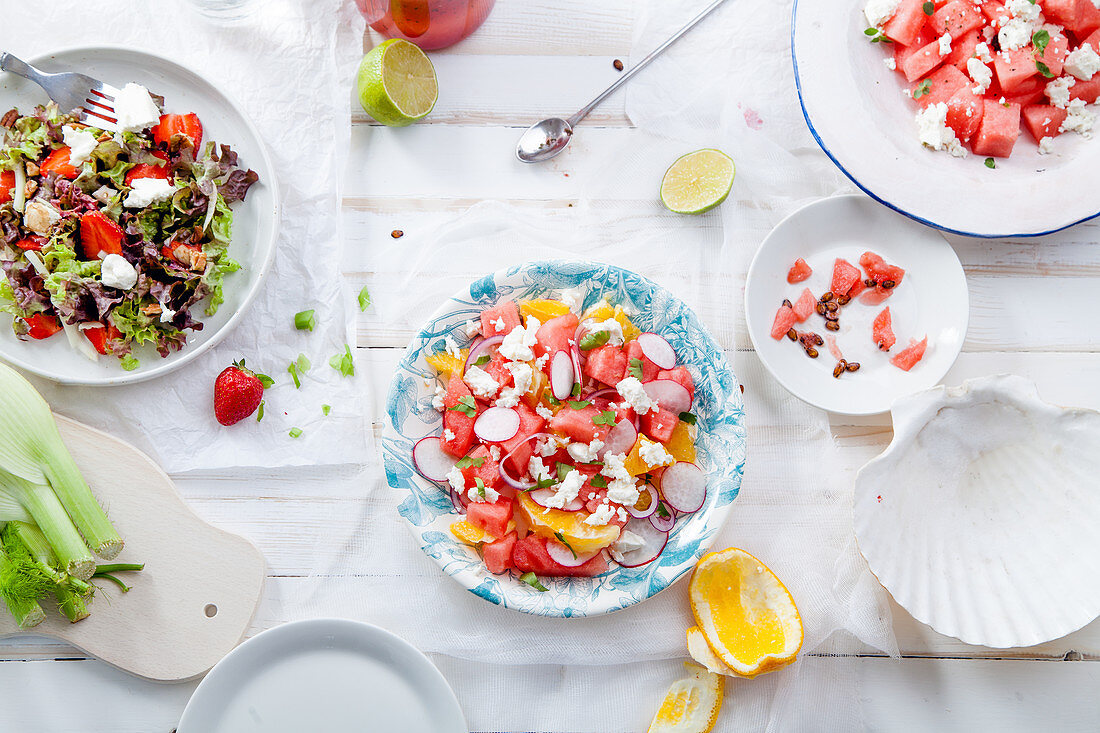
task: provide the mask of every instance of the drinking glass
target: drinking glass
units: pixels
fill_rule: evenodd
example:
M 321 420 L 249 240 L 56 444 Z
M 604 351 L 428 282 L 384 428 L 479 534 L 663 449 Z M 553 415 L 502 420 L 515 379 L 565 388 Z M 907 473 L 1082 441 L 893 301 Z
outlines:
M 374 30 L 389 38 L 399 38 L 410 41 L 425 50 L 440 49 L 451 45 L 469 36 L 484 22 L 495 4 L 495 0 L 356 0 L 358 7 Z

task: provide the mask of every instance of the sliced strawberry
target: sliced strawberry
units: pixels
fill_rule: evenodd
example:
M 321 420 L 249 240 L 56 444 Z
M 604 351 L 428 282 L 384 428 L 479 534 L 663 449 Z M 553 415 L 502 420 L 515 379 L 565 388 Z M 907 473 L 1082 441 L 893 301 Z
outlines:
M 48 157 L 40 164 L 40 174 L 44 177 L 55 173 L 58 177 L 71 179 L 75 178 L 80 174 L 80 169 L 73 165 L 70 161 L 70 148 L 65 146 L 52 151 Z
M 32 235 L 17 241 L 14 244 L 21 249 L 27 251 L 41 251 L 47 242 L 46 238 L 36 235 Z
M 80 238 L 86 260 L 97 260 L 101 254 L 122 254 L 122 242 L 124 233 L 121 227 L 113 221 L 98 211 L 89 211 L 82 215 L 80 226 Z
M 161 115 L 159 123 L 153 130 L 153 136 L 156 143 L 168 147 L 174 135 L 179 134 L 187 136 L 192 142 L 193 147 L 197 152 L 202 144 L 203 132 L 203 127 L 197 115 L 193 113 L 183 114 L 169 114 Z
M 12 200 L 12 193 L 15 183 L 15 179 L 14 172 L 9 170 L 0 171 L 0 205 Z
M 85 336 L 91 343 L 98 353 L 105 355 L 108 353 L 107 348 L 107 342 L 113 340 L 117 340 L 121 338 L 121 333 L 114 325 L 109 325 L 105 327 L 102 325 L 97 325 L 83 330 Z
M 147 164 L 138 164 L 129 170 L 125 177 L 125 185 L 131 187 L 133 180 L 140 178 L 156 178 L 169 180 L 171 175 L 167 165 L 154 166 Z M 154 151 L 153 155 L 167 163 L 167 155 L 161 151 Z
M 55 316 L 50 316 L 44 313 L 38 313 L 24 318 L 29 328 L 27 335 L 34 339 L 40 340 L 45 339 L 53 335 L 62 329 L 62 325 L 59 319 Z

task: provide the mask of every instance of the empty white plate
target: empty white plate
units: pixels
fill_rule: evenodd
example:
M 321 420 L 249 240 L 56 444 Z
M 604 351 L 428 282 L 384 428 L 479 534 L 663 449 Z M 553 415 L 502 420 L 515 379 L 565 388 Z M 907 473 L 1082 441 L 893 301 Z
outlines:
M 376 626 L 344 619 L 316 619 L 285 624 L 262 633 L 244 642 L 215 666 L 197 688 L 180 721 L 177 733 L 301 733 L 308 731 L 359 733 L 367 730 L 408 733 L 467 733 L 468 729 L 453 691 L 428 658 L 404 640 Z
M 750 266 L 746 287 L 746 316 L 753 345 L 766 368 L 789 392 L 811 404 L 839 414 L 866 415 L 888 411 L 896 399 L 935 385 L 943 378 L 960 352 L 967 330 L 969 311 L 968 291 L 962 267 L 952 248 L 940 234 L 895 213 L 860 194 L 831 197 L 811 203 L 786 218 L 763 241 Z M 833 378 L 836 361 L 825 344 L 818 347 L 819 357 L 811 360 L 798 343 L 769 337 L 775 315 L 784 299 L 795 301 L 806 286 L 817 299 L 830 288 L 834 262 L 839 256 L 859 268 L 859 256 L 869 250 L 907 271 L 895 294 L 878 306 L 865 306 L 856 299 L 841 310 L 840 330 L 834 334 L 824 329 L 824 320 L 815 313 L 795 329 L 833 336 L 847 361 L 861 364 L 859 371 Z M 872 340 L 872 320 L 889 305 L 897 344 L 887 353 L 880 351 Z M 929 337 L 925 357 L 907 373 L 890 363 L 890 358 L 909 345 L 910 338 L 919 339 Z M 813 268 L 813 275 L 803 283 L 787 284 L 787 272 L 800 256 Z

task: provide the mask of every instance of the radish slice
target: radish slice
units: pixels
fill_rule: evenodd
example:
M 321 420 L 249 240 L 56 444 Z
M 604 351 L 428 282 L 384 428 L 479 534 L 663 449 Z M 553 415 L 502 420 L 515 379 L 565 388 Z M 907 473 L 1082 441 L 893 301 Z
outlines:
M 612 544 L 612 557 L 620 566 L 628 568 L 639 567 L 653 561 L 663 552 L 668 540 L 668 532 L 659 530 L 646 519 L 631 519 L 622 530 L 631 532 L 643 540 L 644 545 L 640 548 L 624 553 L 616 552 Z
M 574 378 L 575 382 L 581 382 L 583 378 L 583 373 L 581 363 L 579 348 L 574 344 L 571 348 L 571 358 L 574 371 Z
M 492 407 L 482 412 L 474 424 L 474 432 L 482 440 L 488 442 L 502 442 L 510 439 L 516 435 L 520 426 L 520 417 L 518 412 L 512 408 L 498 407 Z
M 685 462 L 678 462 L 665 469 L 661 477 L 661 492 L 667 504 L 675 510 L 682 513 L 691 513 L 700 509 L 704 502 L 706 494 L 706 477 L 703 471 L 693 463 Z
M 662 516 L 655 512 L 648 517 L 649 523 L 658 531 L 669 532 L 675 526 L 676 518 L 673 513 L 669 512 L 667 516 Z
M 615 388 L 605 388 L 594 392 L 586 397 L 586 399 L 596 400 L 597 399 L 605 399 L 609 401 L 614 401 L 620 399 L 620 396 Z
M 677 365 L 677 359 L 673 347 L 662 337 L 653 333 L 644 333 L 638 336 L 637 340 L 643 354 L 647 358 L 661 369 L 672 369 Z
M 471 345 L 469 354 L 463 368 L 463 372 L 476 364 L 477 359 L 486 354 L 489 350 L 503 342 L 505 336 L 499 335 L 477 340 Z
M 621 420 L 613 426 L 609 432 L 604 445 L 597 454 L 601 461 L 606 454 L 624 454 L 630 452 L 638 438 L 638 431 L 632 422 L 628 420 Z
M 677 382 L 669 379 L 659 379 L 643 384 L 646 393 L 650 398 L 658 403 L 660 407 L 676 415 L 691 410 L 691 396 L 687 389 Z
M 412 454 L 415 468 L 420 475 L 432 482 L 447 483 L 447 475 L 454 467 L 455 463 L 459 460 L 443 451 L 441 438 L 434 435 L 420 439 L 413 447 Z
M 576 378 L 573 361 L 569 353 L 563 350 L 558 350 L 551 361 L 550 383 L 554 397 L 559 400 L 564 400 L 571 395 Z
M 465 513 L 469 501 L 468 498 L 460 494 L 452 488 L 449 491 L 450 498 L 457 513 Z
M 652 486 L 644 485 L 641 489 L 641 491 L 648 494 L 650 498 L 648 506 L 643 510 L 636 509 L 633 505 L 626 507 L 628 512 L 635 518 L 644 519 L 653 515 L 656 510 L 658 503 L 658 497 Z
M 548 508 L 558 508 L 556 507 L 550 507 L 547 502 L 557 493 L 553 488 L 544 488 L 528 492 L 530 498 L 541 507 Z M 562 511 L 571 512 L 579 511 L 585 507 L 585 502 L 578 497 L 562 507 Z
M 561 543 L 554 540 L 547 540 L 546 545 L 547 552 L 551 558 L 560 565 L 567 567 L 578 567 L 584 564 L 601 552 L 599 551 L 587 554 L 578 554 L 574 555 L 573 551 Z

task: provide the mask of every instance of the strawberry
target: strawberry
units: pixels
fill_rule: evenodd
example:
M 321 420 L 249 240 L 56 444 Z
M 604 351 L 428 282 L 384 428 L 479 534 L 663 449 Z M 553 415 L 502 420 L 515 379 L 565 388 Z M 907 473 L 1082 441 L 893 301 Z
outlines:
M 190 138 L 197 157 L 203 139 L 203 127 L 197 115 L 193 113 L 183 115 L 177 114 L 169 114 L 161 115 L 158 125 L 153 128 L 153 136 L 156 143 L 168 147 L 174 135 L 181 134 Z
M 23 250 L 37 251 L 41 251 L 47 242 L 45 237 L 31 235 L 15 242 L 15 246 Z
M 12 200 L 12 193 L 15 183 L 14 171 L 7 170 L 5 171 L 0 171 L 0 204 L 5 203 Z
M 82 215 L 80 226 L 80 238 L 85 258 L 89 260 L 94 260 L 99 258 L 101 254 L 122 254 L 122 242 L 124 233 L 121 227 L 113 221 L 98 211 L 88 211 Z
M 167 165 L 154 166 L 147 164 L 138 164 L 129 170 L 125 177 L 125 185 L 131 187 L 134 179 L 143 178 L 157 178 L 170 180 L 170 172 Z M 160 151 L 154 151 L 153 155 L 167 163 L 167 155 Z
M 100 325 L 84 329 L 83 333 L 99 354 L 107 355 L 107 342 L 110 340 L 117 340 L 121 338 L 121 332 L 113 325 L 104 326 Z
M 62 325 L 57 317 L 48 315 L 44 313 L 37 313 L 24 318 L 29 328 L 27 335 L 34 339 L 40 340 L 50 337 L 62 329 Z
M 54 174 L 62 178 L 75 178 L 80 174 L 80 169 L 70 163 L 70 148 L 66 146 L 53 150 L 50 154 L 40 165 L 40 173 L 43 177 Z
M 230 426 L 251 415 L 257 410 L 263 397 L 264 387 L 258 376 L 246 367 L 242 360 L 223 370 L 216 379 L 214 387 L 214 412 L 219 423 L 225 426 Z

